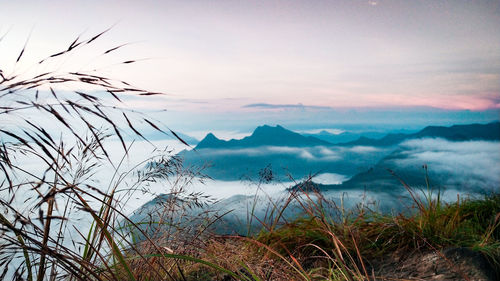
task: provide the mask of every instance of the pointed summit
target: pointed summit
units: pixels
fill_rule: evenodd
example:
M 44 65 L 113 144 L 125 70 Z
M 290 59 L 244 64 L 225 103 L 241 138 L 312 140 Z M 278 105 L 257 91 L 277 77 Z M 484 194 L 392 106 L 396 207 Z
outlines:
M 196 147 L 196 149 L 207 148 L 219 148 L 223 146 L 226 142 L 217 138 L 213 133 L 208 133 L 198 144 Z
M 212 133 L 208 133 L 203 140 L 209 141 L 212 140 L 220 140 Z

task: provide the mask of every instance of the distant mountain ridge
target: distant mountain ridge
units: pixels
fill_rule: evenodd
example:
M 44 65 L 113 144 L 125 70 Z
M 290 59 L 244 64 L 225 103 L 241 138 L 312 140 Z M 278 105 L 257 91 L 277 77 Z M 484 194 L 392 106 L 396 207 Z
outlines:
M 195 149 L 202 149 L 209 148 L 213 149 L 236 148 L 244 148 L 264 146 L 279 146 L 302 147 L 325 145 L 330 145 L 332 144 L 314 137 L 307 136 L 307 137 L 295 132 L 286 129 L 279 125 L 273 127 L 268 125 L 264 125 L 256 128 L 251 135 L 239 140 L 233 139 L 227 141 L 219 139 L 211 133 L 207 134 L 205 138 L 198 143 Z
M 210 133 L 192 150 L 183 150 L 178 154 L 187 166 L 207 167 L 203 170 L 207 175 L 215 179 L 228 180 L 238 180 L 246 176 L 254 177 L 259 175 L 260 170 L 270 165 L 277 179 L 286 180 L 289 174 L 299 178 L 315 172 L 340 174 L 349 177 L 356 176 L 345 183 L 344 187 L 355 185 L 359 187 L 361 182 L 369 182 L 376 179 L 381 181 L 379 187 L 385 184 L 394 185 L 394 178 L 387 174 L 387 164 L 364 176 L 358 174 L 379 162 L 382 158 L 387 157 L 396 146 L 406 140 L 421 138 L 441 138 L 454 141 L 475 140 L 500 140 L 500 122 L 485 124 L 456 125 L 448 127 L 432 126 L 427 127 L 415 133 L 403 134 L 389 134 L 379 139 L 371 139 L 363 136 L 356 141 L 338 144 L 334 144 L 312 137 L 307 137 L 278 125 L 274 126 L 265 125 L 256 128 L 251 135 L 238 140 L 234 139 L 228 141 L 217 138 L 214 134 Z M 375 147 L 364 151 L 362 146 Z M 405 175 L 405 179 L 414 179 L 411 175 Z
M 311 136 L 328 142 L 333 144 L 338 143 L 344 143 L 354 141 L 358 139 L 363 136 L 375 139 L 381 138 L 388 134 L 385 132 L 375 132 L 377 131 L 357 132 L 359 133 L 346 131 L 337 134 L 329 132 L 325 130 L 321 131 L 316 133 L 301 133 L 305 136 Z
M 199 142 L 195 149 L 204 149 L 208 148 L 213 149 L 248 148 L 263 146 L 278 146 L 301 147 L 324 146 L 340 145 L 341 146 L 387 146 L 396 145 L 406 140 L 411 139 L 430 137 L 433 138 L 442 138 L 453 141 L 482 140 L 496 141 L 500 140 L 500 122 L 493 122 L 486 124 L 453 125 L 449 127 L 439 126 L 429 126 L 415 133 L 407 134 L 402 133 L 392 134 L 388 134 L 380 138 L 372 138 L 361 136 L 356 140 L 347 142 L 333 143 L 308 135 L 303 135 L 286 129 L 280 125 L 274 126 L 265 125 L 257 127 L 251 135 L 238 140 L 232 139 L 228 141 L 219 139 L 212 133 L 207 134 L 204 139 Z
M 365 137 L 360 137 L 358 140 L 344 143 L 340 143 L 336 145 L 349 146 L 361 145 L 366 146 L 388 146 L 395 145 L 409 139 L 415 139 L 428 137 L 435 138 L 442 138 L 453 141 L 485 140 L 488 141 L 496 141 L 500 140 L 500 122 L 491 122 L 493 123 L 483 124 L 453 125 L 449 127 L 439 126 L 429 126 L 413 134 L 388 134 L 382 138 L 378 139 L 374 139 Z

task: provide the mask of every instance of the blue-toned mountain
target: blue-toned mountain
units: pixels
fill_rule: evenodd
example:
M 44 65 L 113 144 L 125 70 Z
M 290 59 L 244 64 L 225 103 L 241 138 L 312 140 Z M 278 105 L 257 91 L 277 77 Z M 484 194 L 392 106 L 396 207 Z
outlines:
M 385 162 L 377 166 L 377 163 L 397 150 L 405 149 L 404 143 L 413 140 L 420 142 L 427 139 L 426 144 L 433 140 L 448 146 L 457 142 L 481 140 L 482 141 L 500 141 L 500 122 L 486 124 L 455 125 L 450 127 L 432 126 L 427 127 L 415 133 L 405 134 L 389 134 L 379 139 L 374 139 L 363 137 L 353 142 L 334 144 L 312 137 L 308 137 L 286 129 L 279 125 L 274 127 L 266 125 L 258 127 L 251 135 L 238 140 L 234 139 L 227 141 L 219 139 L 214 135 L 210 133 L 196 146 L 195 150 L 186 150 L 179 153 L 188 166 L 209 166 L 203 171 L 213 179 L 228 180 L 236 180 L 246 177 L 257 178 L 261 169 L 271 166 L 276 179 L 287 180 L 289 175 L 299 179 L 310 174 L 321 173 L 335 174 L 347 177 L 357 176 L 350 181 L 357 186 L 364 186 L 360 182 L 368 183 L 373 180 L 373 175 L 384 175 L 383 179 L 394 183 L 394 178 L 387 174 L 386 168 L 396 169 L 402 165 L 392 166 L 386 164 L 391 162 Z M 411 180 L 414 176 L 421 179 L 421 175 L 413 171 L 404 177 Z M 375 166 L 380 168 L 363 176 L 360 172 L 365 171 Z M 400 157 L 406 156 L 402 151 Z M 419 153 L 414 157 L 420 157 Z
M 239 140 L 233 139 L 227 141 L 219 139 L 211 133 L 207 134 L 205 138 L 198 143 L 195 149 L 204 149 L 208 148 L 213 149 L 244 148 L 267 146 L 278 146 L 301 147 L 306 147 L 324 145 L 331 145 L 331 143 L 309 136 L 304 136 L 298 133 L 286 129 L 280 125 L 274 126 L 276 127 L 266 125 L 257 127 L 251 135 Z
M 500 122 L 493 122 L 486 124 L 478 124 L 454 125 L 449 127 L 439 126 L 429 126 L 413 134 L 388 134 L 382 138 L 376 139 L 365 137 L 361 137 L 355 141 L 343 143 L 340 145 L 349 146 L 361 145 L 364 146 L 387 146 L 396 145 L 406 140 L 424 138 L 441 138 L 453 141 L 485 140 L 488 141 L 496 141 L 500 140 Z

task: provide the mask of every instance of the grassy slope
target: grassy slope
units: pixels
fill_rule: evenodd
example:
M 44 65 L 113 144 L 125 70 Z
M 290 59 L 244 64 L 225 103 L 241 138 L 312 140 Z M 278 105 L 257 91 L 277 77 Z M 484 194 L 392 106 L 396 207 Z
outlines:
M 415 193 L 415 202 L 414 209 L 406 214 L 388 215 L 367 210 L 345 213 L 341 220 L 334 219 L 322 211 L 322 206 L 325 202 L 296 198 L 291 200 L 303 200 L 304 216 L 291 222 L 265 224 L 261 232 L 253 237 L 207 237 L 204 246 L 189 254 L 238 274 L 237 280 L 364 280 L 373 279 L 377 271 L 370 266 L 389 256 L 428 251 L 439 251 L 447 248 L 465 247 L 484 254 L 493 266 L 498 267 L 500 259 L 500 194 L 493 194 L 477 200 L 459 199 L 453 204 L 441 203 L 439 199 L 429 200 L 424 196 L 419 198 Z M 219 270 L 192 262 L 184 262 L 174 277 L 180 280 L 229 280 L 229 275 Z

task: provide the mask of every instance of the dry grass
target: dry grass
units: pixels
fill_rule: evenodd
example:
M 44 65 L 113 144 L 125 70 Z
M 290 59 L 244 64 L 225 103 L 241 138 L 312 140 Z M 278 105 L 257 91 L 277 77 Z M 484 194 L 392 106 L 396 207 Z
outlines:
M 145 186 L 150 182 L 164 179 L 176 174 L 178 179 L 189 178 L 180 168 L 177 160 L 164 151 L 155 151 L 152 158 L 147 160 L 161 164 L 147 169 L 137 166 L 127 171 L 122 171 L 122 164 L 130 149 L 125 142 L 125 134 L 134 134 L 139 138 L 146 139 L 136 127 L 141 123 L 165 134 L 169 133 L 184 143 L 176 133 L 144 114 L 118 107 L 110 102 L 110 98 L 120 104 L 126 95 L 144 97 L 161 94 L 137 88 L 124 81 L 110 79 L 92 71 L 61 72 L 57 68 L 28 77 L 14 72 L 9 74 L 5 69 L 0 69 L 0 116 L 10 122 L 0 128 L 0 168 L 3 177 L 0 187 L 1 194 L 0 205 L 2 212 L 0 216 L 0 264 L 1 276 L 8 276 L 14 279 L 41 280 L 77 279 L 82 280 L 137 280 L 127 256 L 131 252 L 142 253 L 133 242 L 130 232 L 121 228 L 121 221 L 127 221 L 135 231 L 147 237 L 146 233 L 125 216 L 122 208 L 133 193 L 139 190 L 146 192 Z M 107 33 L 109 29 L 88 38 L 77 37 L 67 47 L 36 62 L 33 67 L 42 66 L 53 60 L 61 60 L 87 46 Z M 123 149 L 124 158 L 118 164 L 112 159 L 103 142 L 110 136 L 117 137 Z M 102 167 L 111 167 L 112 176 L 106 184 L 94 181 L 95 172 Z M 25 167 L 20 159 L 30 159 L 39 165 L 36 169 Z M 125 178 L 137 172 L 137 181 L 125 187 Z M 107 56 L 125 44 L 108 48 L 100 55 Z M 158 278 L 171 269 L 165 268 L 160 270 L 150 267 Z M 58 91 L 65 86 L 75 89 L 93 88 L 89 91 Z M 16 60 L 16 64 L 20 62 L 28 50 L 25 45 Z M 53 128 L 48 131 L 46 122 L 50 122 Z M 135 60 L 125 60 L 123 64 L 131 64 Z M 186 194 L 189 201 L 197 196 Z M 141 257 L 149 265 L 148 258 Z

